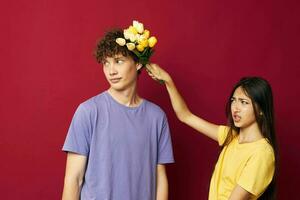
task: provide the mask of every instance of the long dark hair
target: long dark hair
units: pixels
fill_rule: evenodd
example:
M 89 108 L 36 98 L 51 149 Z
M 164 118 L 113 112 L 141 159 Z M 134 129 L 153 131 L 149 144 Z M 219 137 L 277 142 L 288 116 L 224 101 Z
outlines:
M 255 115 L 257 123 L 264 138 L 266 138 L 272 147 L 273 147 L 275 159 L 275 172 L 273 178 L 271 182 L 263 194 L 259 199 L 262 200 L 272 200 L 276 199 L 276 183 L 278 167 L 278 150 L 275 131 L 274 109 L 273 102 L 273 96 L 271 87 L 269 83 L 265 79 L 258 77 L 244 77 L 235 85 L 228 99 L 226 107 L 226 113 L 228 121 L 230 128 L 227 136 L 223 145 L 223 147 L 229 144 L 232 140 L 234 136 L 233 132 L 239 133 L 240 129 L 234 125 L 234 124 L 231 112 L 231 99 L 236 89 L 240 87 L 251 100 L 252 102 Z

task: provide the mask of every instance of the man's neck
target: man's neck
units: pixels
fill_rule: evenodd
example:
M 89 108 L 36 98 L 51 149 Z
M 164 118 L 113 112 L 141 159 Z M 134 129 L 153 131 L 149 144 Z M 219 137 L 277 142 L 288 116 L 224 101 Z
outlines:
M 135 88 L 128 89 L 126 90 L 118 91 L 111 88 L 110 89 L 109 87 L 108 92 L 115 100 L 121 104 L 122 104 L 129 107 L 135 107 L 139 106 L 142 101 L 142 100 L 137 93 L 137 89 Z

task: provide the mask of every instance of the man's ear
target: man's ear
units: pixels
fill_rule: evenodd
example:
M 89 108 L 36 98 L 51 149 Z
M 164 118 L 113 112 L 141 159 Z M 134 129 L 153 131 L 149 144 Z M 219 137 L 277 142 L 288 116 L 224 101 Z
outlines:
M 137 63 L 136 67 L 137 69 L 138 72 L 142 67 L 143 65 L 141 63 Z

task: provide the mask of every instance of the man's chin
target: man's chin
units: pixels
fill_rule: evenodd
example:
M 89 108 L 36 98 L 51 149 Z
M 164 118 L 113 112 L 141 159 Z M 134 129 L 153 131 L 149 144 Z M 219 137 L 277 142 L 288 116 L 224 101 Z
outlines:
M 110 90 L 117 91 L 115 92 L 120 92 L 125 90 L 125 87 L 123 86 L 118 86 L 114 84 L 115 85 L 110 85 Z

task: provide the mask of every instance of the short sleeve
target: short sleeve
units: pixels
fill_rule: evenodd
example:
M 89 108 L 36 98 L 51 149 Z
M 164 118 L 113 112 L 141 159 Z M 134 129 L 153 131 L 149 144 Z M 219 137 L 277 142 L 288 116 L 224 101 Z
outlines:
M 63 151 L 77 153 L 88 157 L 90 144 L 91 136 L 91 127 L 90 118 L 88 114 L 88 110 L 86 108 L 82 103 L 77 109 L 74 115 L 69 128 L 64 144 L 62 149 Z
M 229 130 L 229 127 L 221 125 L 220 125 L 218 129 L 218 135 L 217 133 L 218 137 L 218 140 L 219 146 L 222 146 L 225 141 L 227 135 Z
M 158 164 L 174 163 L 174 161 L 172 145 L 170 133 L 168 122 L 166 116 L 164 115 L 162 127 L 161 132 L 158 143 Z
M 273 151 L 268 149 L 261 149 L 253 154 L 248 161 L 245 167 L 242 172 L 242 173 L 237 182 L 240 186 L 249 192 L 256 196 L 258 196 L 262 193 L 263 193 L 272 180 L 274 174 L 275 166 L 275 160 Z

